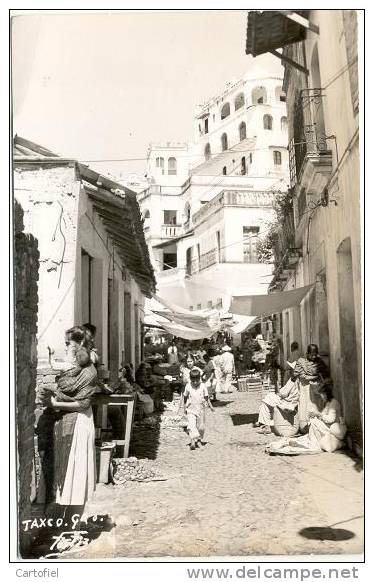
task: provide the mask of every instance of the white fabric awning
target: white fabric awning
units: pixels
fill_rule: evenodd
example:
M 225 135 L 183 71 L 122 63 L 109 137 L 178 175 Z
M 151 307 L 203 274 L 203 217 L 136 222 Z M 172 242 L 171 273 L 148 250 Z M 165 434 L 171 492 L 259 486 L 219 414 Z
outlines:
M 268 316 L 299 305 L 313 286 L 313 284 L 292 290 L 262 295 L 233 296 L 229 310 L 230 312 L 241 315 L 262 316 Z

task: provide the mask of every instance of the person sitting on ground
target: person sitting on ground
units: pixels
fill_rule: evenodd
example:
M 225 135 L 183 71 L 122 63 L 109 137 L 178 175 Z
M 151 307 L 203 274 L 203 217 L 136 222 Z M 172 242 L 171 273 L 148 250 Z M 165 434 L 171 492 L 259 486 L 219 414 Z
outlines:
M 296 362 L 294 370 L 290 379 L 298 384 L 300 397 L 299 404 L 299 419 L 301 431 L 307 431 L 309 423 L 309 412 L 316 410 L 315 396 L 314 392 L 321 386 L 325 378 L 329 377 L 329 372 L 327 366 L 319 355 L 318 346 L 314 344 L 307 345 L 307 351 L 305 356 L 299 358 Z
M 207 405 L 214 413 L 214 409 L 210 401 L 207 388 L 201 380 L 201 375 L 199 369 L 193 368 L 190 374 L 190 381 L 186 386 L 183 394 L 184 398 L 185 412 L 187 416 L 187 429 L 190 439 L 190 449 L 193 450 L 197 447 L 201 446 L 205 431 L 205 411 Z
M 309 412 L 309 418 L 310 420 L 308 434 L 302 436 L 297 438 L 282 439 L 269 444 L 266 449 L 267 452 L 277 454 L 314 454 L 322 452 L 334 452 L 344 446 L 344 439 L 346 432 L 346 426 L 344 420 L 341 415 L 341 408 L 339 402 L 334 398 L 332 381 L 328 377 L 317 391 L 320 398 L 320 402 L 316 411 Z
M 300 357 L 300 351 L 298 342 L 295 341 L 291 343 L 290 350 L 290 355 L 286 363 L 286 369 L 284 375 L 285 383 L 287 382 L 292 375 L 297 361 Z
M 273 416 L 274 408 L 277 407 L 282 410 L 287 411 L 295 411 L 299 402 L 299 393 L 298 386 L 290 379 L 278 392 L 279 393 L 271 392 L 265 396 L 260 405 L 259 409 L 258 422 L 256 422 L 254 426 L 259 427 L 259 432 L 266 434 L 271 434 L 271 427 L 273 424 Z

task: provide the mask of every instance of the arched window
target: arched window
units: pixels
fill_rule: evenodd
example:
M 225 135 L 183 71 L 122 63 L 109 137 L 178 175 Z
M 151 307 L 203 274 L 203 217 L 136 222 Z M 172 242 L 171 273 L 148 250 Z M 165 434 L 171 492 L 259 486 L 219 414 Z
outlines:
M 222 170 L 222 174 L 225 175 L 227 175 L 227 168 L 225 165 Z
M 170 157 L 168 160 L 168 175 L 176 175 L 177 173 L 177 162 L 175 157 Z
M 164 158 L 162 157 L 157 157 L 156 160 L 156 168 L 158 168 L 163 175 L 164 173 Z
M 241 93 L 237 95 L 234 102 L 235 111 L 236 111 L 242 107 L 244 106 L 245 98 L 244 100 L 244 95 L 245 94 Z
M 288 122 L 287 117 L 283 116 L 282 118 L 281 116 L 281 131 L 286 132 L 288 128 Z
M 221 145 L 222 151 L 226 151 L 228 148 L 228 140 L 227 135 L 225 132 L 221 137 Z
M 222 120 L 226 118 L 230 115 L 230 105 L 229 103 L 225 103 L 222 108 L 221 111 L 221 118 Z
M 208 161 L 211 157 L 211 148 L 209 143 L 208 143 L 205 145 L 204 152 L 205 161 Z
M 285 102 L 286 100 L 286 95 L 281 86 L 277 86 L 279 87 L 276 87 L 275 92 L 276 100 L 278 101 Z
M 259 104 L 263 104 L 267 103 L 267 95 L 266 88 L 261 86 L 257 87 L 252 90 L 252 101 L 253 105 Z
M 241 122 L 239 126 L 239 140 L 241 141 L 245 139 L 246 139 L 247 135 L 246 134 L 246 126 L 245 122 Z
M 241 159 L 241 173 L 242 175 L 246 175 L 247 171 L 246 164 L 246 158 L 243 156 Z
M 282 159 L 281 152 L 276 150 L 274 152 L 273 150 L 273 155 L 274 165 L 281 165 L 282 163 Z
M 263 120 L 264 129 L 268 130 L 272 130 L 273 119 L 271 115 L 264 115 Z
M 252 165 L 253 155 L 251 152 L 249 155 L 249 156 L 248 160 L 250 165 L 251 163 Z

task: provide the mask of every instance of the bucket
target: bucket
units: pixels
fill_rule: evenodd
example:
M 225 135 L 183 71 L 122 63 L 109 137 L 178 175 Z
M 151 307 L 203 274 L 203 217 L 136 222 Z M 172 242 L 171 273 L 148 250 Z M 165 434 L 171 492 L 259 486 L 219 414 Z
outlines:
M 295 411 L 290 411 L 282 410 L 276 406 L 274 408 L 273 418 L 274 424 L 273 429 L 275 434 L 279 436 L 286 437 L 292 437 L 296 435 L 299 429 L 299 418 L 297 410 Z
M 96 457 L 97 479 L 97 483 L 109 483 L 109 471 L 110 461 L 113 453 L 116 446 L 116 442 L 106 442 L 96 447 Z

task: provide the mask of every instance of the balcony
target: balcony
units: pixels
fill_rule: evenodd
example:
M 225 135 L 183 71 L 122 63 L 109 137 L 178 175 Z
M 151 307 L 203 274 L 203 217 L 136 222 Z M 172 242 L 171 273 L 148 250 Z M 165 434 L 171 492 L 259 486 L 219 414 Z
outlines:
M 332 153 L 326 142 L 335 136 L 326 136 L 324 123 L 323 102 L 323 89 L 319 88 L 301 90 L 294 104 L 293 129 L 293 139 L 289 142 L 290 176 L 291 187 L 299 185 L 305 188 L 307 194 L 320 194 L 325 186 L 332 171 Z
M 202 222 L 207 219 L 207 217 L 217 212 L 225 207 L 233 207 L 252 208 L 266 207 L 271 208 L 273 201 L 273 193 L 268 191 L 228 190 L 223 190 L 210 201 L 205 203 L 192 217 L 192 222 L 194 226 Z
M 161 238 L 164 239 L 171 239 L 180 236 L 182 233 L 182 225 L 164 224 L 161 227 Z
M 219 257 L 219 252 L 217 248 L 215 248 L 203 254 L 198 258 L 192 259 L 186 266 L 186 275 L 192 275 L 220 262 Z
M 274 269 L 274 278 L 271 286 L 283 285 L 288 279 L 290 275 L 297 266 L 302 253 L 301 248 L 297 248 L 295 229 L 294 214 L 292 205 L 284 214 L 279 224 L 273 240 L 273 251 L 275 268 Z

